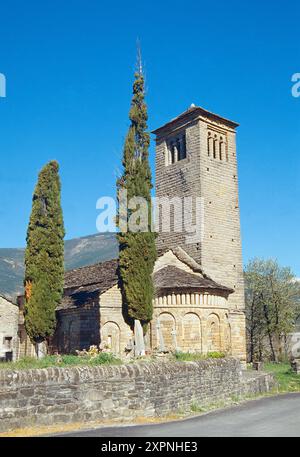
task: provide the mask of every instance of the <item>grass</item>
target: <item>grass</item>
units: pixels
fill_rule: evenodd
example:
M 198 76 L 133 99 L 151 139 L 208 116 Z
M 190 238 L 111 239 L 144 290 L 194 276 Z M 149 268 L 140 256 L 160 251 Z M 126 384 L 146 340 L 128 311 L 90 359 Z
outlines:
M 15 362 L 10 362 L 0 363 L 0 370 L 7 369 L 15 370 L 38 369 L 52 367 L 84 366 L 95 366 L 105 364 L 109 364 L 114 365 L 123 363 L 120 359 L 116 358 L 112 353 L 104 352 L 92 355 L 87 354 L 83 356 L 71 355 L 51 355 L 38 359 L 29 357 L 25 357 Z M 205 355 L 198 353 L 192 353 L 176 352 L 172 358 L 173 360 L 180 361 L 194 361 L 212 358 L 220 358 L 225 357 L 225 354 L 217 352 L 212 352 Z M 140 360 L 133 359 L 130 362 L 134 363 Z M 141 360 L 146 361 L 143 357 Z
M 264 371 L 271 372 L 274 376 L 274 377 L 278 384 L 278 392 L 300 392 L 300 376 L 293 372 L 289 363 L 264 363 Z
M 194 402 L 193 402 L 190 407 L 191 412 L 194 413 L 200 413 L 205 411 L 205 408 L 198 405 L 198 403 Z
M 106 364 L 120 364 L 123 362 L 110 353 L 102 353 L 92 357 L 81 357 L 74 355 L 52 356 L 46 356 L 41 359 L 37 359 L 29 357 L 25 357 L 21 359 L 16 362 L 12 362 L 0 363 L 0 369 L 22 370 L 31 369 L 54 367 L 82 366 L 94 366 Z
M 213 358 L 224 358 L 226 354 L 219 352 L 210 352 L 206 354 L 197 353 L 183 352 L 176 352 L 174 355 L 176 360 L 179 361 L 192 361 L 203 360 Z

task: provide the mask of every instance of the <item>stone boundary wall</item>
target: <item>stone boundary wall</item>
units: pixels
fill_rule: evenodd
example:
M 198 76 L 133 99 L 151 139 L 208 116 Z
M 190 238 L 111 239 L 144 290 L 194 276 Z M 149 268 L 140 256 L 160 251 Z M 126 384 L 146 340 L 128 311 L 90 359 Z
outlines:
M 255 377 L 243 376 L 239 360 L 232 358 L 214 359 L 193 362 L 143 362 L 125 365 L 109 366 L 34 369 L 30 370 L 0 370 L 0 431 L 34 425 L 41 425 L 117 418 L 128 419 L 138 416 L 157 416 L 166 415 L 179 409 L 190 409 L 192 403 L 202 406 L 237 396 L 261 393 L 269 390 L 272 386 L 272 376 L 258 373 Z

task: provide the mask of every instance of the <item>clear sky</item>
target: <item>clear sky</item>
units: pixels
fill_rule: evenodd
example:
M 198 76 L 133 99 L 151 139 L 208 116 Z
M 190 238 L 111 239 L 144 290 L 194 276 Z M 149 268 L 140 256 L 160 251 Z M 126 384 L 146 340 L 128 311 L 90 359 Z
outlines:
M 0 148 L 1 154 L 0 185 L 1 204 L 0 247 L 24 247 L 32 194 L 38 171 L 48 160 L 57 159 L 61 167 L 63 207 L 68 239 L 96 233 L 96 200 L 103 195 L 114 195 L 115 177 L 120 165 L 123 141 L 128 127 L 128 113 L 135 60 L 136 37 L 140 37 L 147 80 L 147 99 L 149 110 L 149 128 L 154 129 L 184 111 L 192 103 L 239 122 L 238 138 L 239 181 L 244 261 L 254 256 L 275 257 L 284 265 L 290 265 L 300 277 L 299 233 L 300 169 L 299 149 L 300 139 L 300 98 L 292 98 L 291 91 L 293 73 L 300 72 L 299 1 L 201 1 L 149 1 L 51 0 L 37 1 L 9 0 L 0 4 L 0 70 L 7 78 L 7 98 L 0 98 Z M 151 159 L 153 164 L 154 148 L 152 142 Z

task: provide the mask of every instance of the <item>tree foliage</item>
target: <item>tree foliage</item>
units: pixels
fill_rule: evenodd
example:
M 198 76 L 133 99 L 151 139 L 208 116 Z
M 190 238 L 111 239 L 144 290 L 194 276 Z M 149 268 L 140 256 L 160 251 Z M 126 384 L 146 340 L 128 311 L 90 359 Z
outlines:
M 277 361 L 282 351 L 282 343 L 293 329 L 295 320 L 299 311 L 298 296 L 299 298 L 299 287 L 290 268 L 284 267 L 280 267 L 276 260 L 270 260 L 254 259 L 248 263 L 245 273 L 246 287 L 246 313 L 247 331 L 248 349 L 250 361 L 269 358 L 273 361 Z
M 25 253 L 25 278 L 24 282 L 25 290 L 25 324 L 28 334 L 33 342 L 40 342 L 52 335 L 55 329 L 55 309 L 61 300 L 63 292 L 64 278 L 64 228 L 60 194 L 61 190 L 59 175 L 59 167 L 57 161 L 51 161 L 39 173 L 38 181 L 33 195 L 32 208 L 27 234 L 27 245 Z
M 118 199 L 120 208 L 120 190 L 126 191 L 128 203 L 133 197 L 143 197 L 147 203 L 147 216 L 145 224 L 141 221 L 139 230 L 126 232 L 123 227 L 128 225 L 130 218 L 134 216 L 134 209 L 130 209 L 124 214 L 119 214 L 119 231 L 118 235 L 119 247 L 119 266 L 121 285 L 125 307 L 125 315 L 131 325 L 134 319 L 139 319 L 144 326 L 151 320 L 153 311 L 152 307 L 153 289 L 152 275 L 154 264 L 156 258 L 155 235 L 151 230 L 151 221 L 152 217 L 151 210 L 151 171 L 149 163 L 149 150 L 150 138 L 147 128 L 147 108 L 145 100 L 144 77 L 140 67 L 136 73 L 133 88 L 133 94 L 129 116 L 131 122 L 125 142 L 123 154 L 123 172 L 117 183 Z

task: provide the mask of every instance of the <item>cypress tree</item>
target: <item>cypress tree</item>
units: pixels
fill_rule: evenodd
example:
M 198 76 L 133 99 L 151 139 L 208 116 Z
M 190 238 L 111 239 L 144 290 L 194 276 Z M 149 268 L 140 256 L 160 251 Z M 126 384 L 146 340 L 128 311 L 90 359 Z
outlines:
M 54 333 L 56 324 L 55 310 L 63 295 L 64 275 L 64 227 L 60 193 L 61 189 L 59 174 L 59 164 L 55 161 L 51 161 L 39 173 L 38 181 L 33 195 L 32 208 L 27 234 L 27 245 L 25 253 L 25 322 L 26 330 L 32 342 L 36 344 L 38 349 L 38 344 L 44 342 Z
M 148 204 L 148 210 L 147 231 L 123 232 L 121 223 L 128 222 L 133 211 L 128 210 L 126 216 L 119 215 L 119 231 L 118 235 L 119 247 L 119 267 L 121 288 L 125 307 L 125 315 L 132 326 L 135 318 L 140 321 L 146 331 L 147 324 L 152 318 L 153 311 L 152 304 L 154 289 L 151 276 L 156 258 L 155 235 L 151 230 L 151 187 L 151 171 L 149 163 L 149 152 L 150 136 L 147 130 L 147 107 L 145 101 L 144 77 L 140 63 L 134 77 L 133 94 L 129 116 L 131 122 L 124 146 L 123 157 L 123 172 L 121 178 L 117 180 L 118 199 L 120 190 L 127 190 L 128 203 L 132 197 L 143 197 Z

